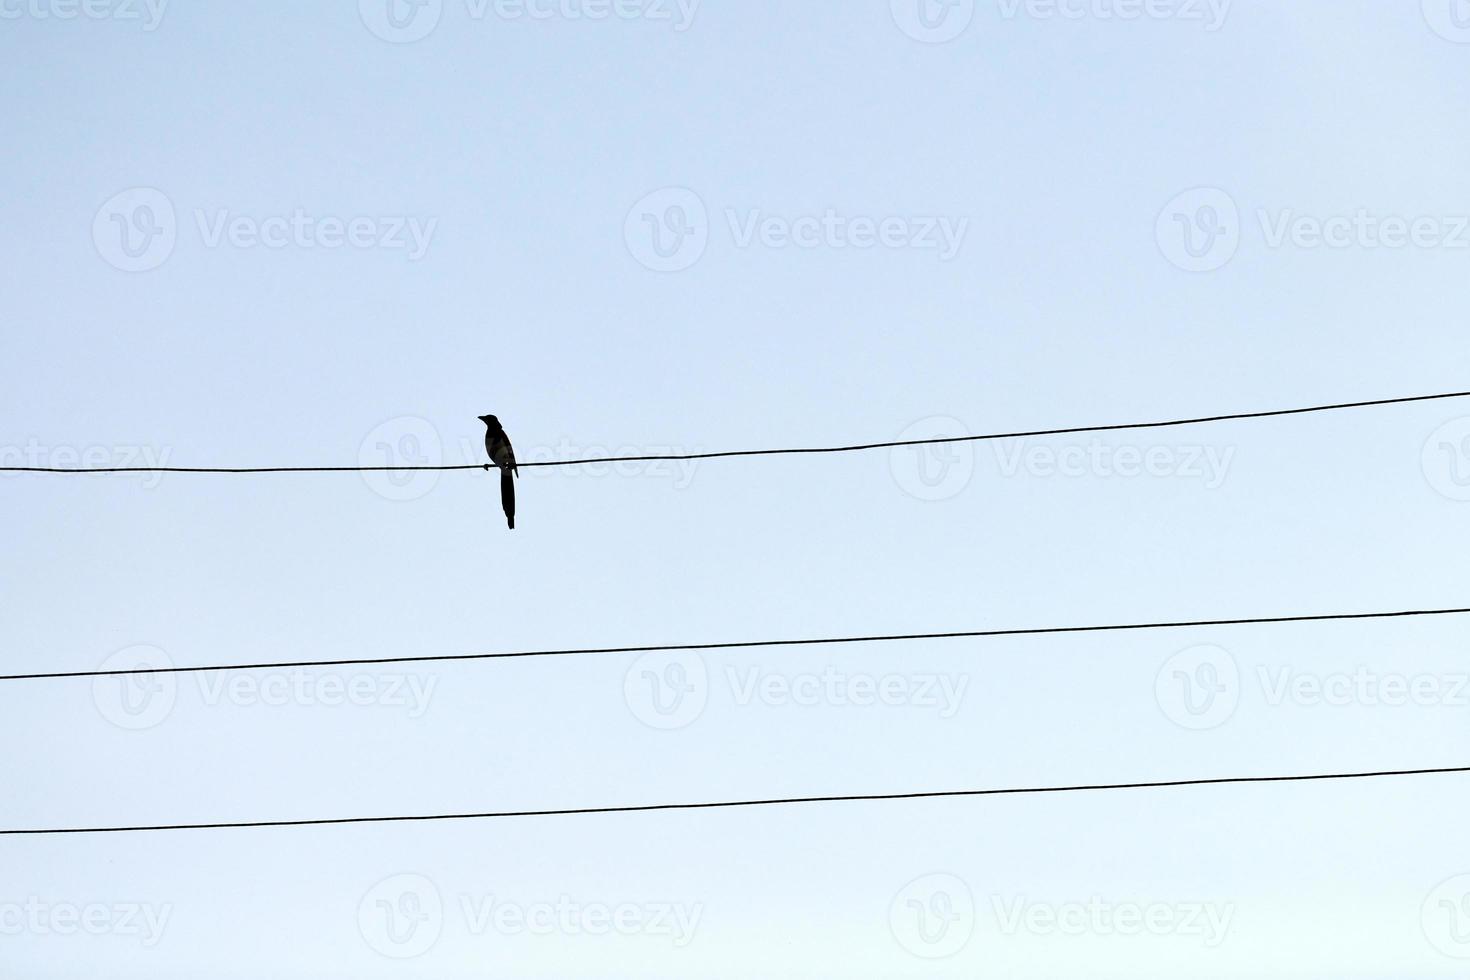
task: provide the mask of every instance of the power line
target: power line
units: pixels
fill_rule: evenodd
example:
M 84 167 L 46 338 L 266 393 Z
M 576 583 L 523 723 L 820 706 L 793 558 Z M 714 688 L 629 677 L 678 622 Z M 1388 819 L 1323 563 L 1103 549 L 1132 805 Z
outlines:
M 0 681 L 13 681 L 195 673 L 215 671 L 232 671 L 490 660 L 566 656 L 696 651 L 971 638 L 984 638 L 1249 625 L 1373 620 L 1470 614 L 1470 607 L 1386 612 L 1350 613 L 1082 626 L 1046 627 L 793 639 L 539 650 L 529 651 L 280 662 L 161 667 L 0 675 Z
M 743 450 L 685 454 L 626 456 L 563 460 L 521 462 L 520 468 L 560 467 L 611 463 L 703 460 L 723 458 L 842 453 L 906 447 L 1184 426 L 1217 422 L 1277 417 L 1470 397 L 1470 391 L 1330 404 L 1290 409 L 1238 413 L 1160 421 L 1081 426 L 952 437 L 878 442 L 831 447 Z M 486 469 L 483 463 L 421 466 L 310 466 L 210 467 L 126 466 L 119 467 L 73 468 L 12 466 L 0 467 L 0 472 L 63 474 L 152 473 L 221 474 L 243 474 L 434 471 L 439 472 Z
M 863 794 L 759 799 L 712 802 L 679 803 L 446 814 L 150 825 L 0 830 L 0 836 L 28 836 L 300 827 L 419 822 L 433 822 L 668 811 L 728 809 L 802 804 L 914 800 L 1150 789 L 1206 786 L 1352 780 L 1391 777 L 1470 773 L 1470 767 L 1452 767 L 1302 775 L 1231 777 L 1140 782 L 875 794 Z

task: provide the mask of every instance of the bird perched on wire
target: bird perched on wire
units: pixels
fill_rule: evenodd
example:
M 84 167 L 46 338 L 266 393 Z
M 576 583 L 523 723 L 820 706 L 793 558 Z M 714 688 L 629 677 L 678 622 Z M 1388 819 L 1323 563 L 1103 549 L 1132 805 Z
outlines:
M 515 528 L 515 501 L 514 478 L 518 476 L 518 469 L 513 448 L 508 436 L 495 415 L 488 415 L 478 417 L 487 427 L 485 439 L 486 450 L 492 464 L 500 469 L 502 506 L 510 529 Z M 490 464 L 486 464 L 485 469 L 490 470 Z

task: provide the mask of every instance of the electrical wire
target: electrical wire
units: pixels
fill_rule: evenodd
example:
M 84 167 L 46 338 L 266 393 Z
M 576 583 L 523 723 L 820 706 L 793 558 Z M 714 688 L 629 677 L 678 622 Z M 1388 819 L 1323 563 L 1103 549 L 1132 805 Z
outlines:
M 527 651 L 255 663 L 154 667 L 0 675 L 0 682 L 15 681 L 198 673 L 203 672 L 317 668 L 347 666 L 472 661 L 569 656 L 697 651 L 972 638 L 987 638 L 1251 625 L 1376 620 L 1470 614 L 1470 607 L 1385 612 L 1349 613 L 1081 626 L 1043 627 L 877 635 L 678 644 L 554 649 Z
M 1393 777 L 1470 773 L 1470 766 L 1300 775 L 1205 778 L 1133 782 L 876 794 L 860 794 L 616 806 L 417 815 L 116 826 L 0 830 L 0 836 L 28 836 L 129 833 L 175 831 L 312 827 L 369 824 L 438 822 L 517 818 L 726 809 L 825 803 L 943 799 L 1233 785 L 1356 780 Z
M 1339 403 L 1287 409 L 1226 414 L 1159 421 L 1080 426 L 924 439 L 887 441 L 829 447 L 740 450 L 697 453 L 624 456 L 519 462 L 519 468 L 562 467 L 614 463 L 705 460 L 726 458 L 846 453 L 883 449 L 1128 430 L 1186 426 L 1218 422 L 1279 417 L 1470 397 L 1470 391 Z M 52 474 L 175 473 L 186 474 L 249 474 L 435 471 L 440 472 L 488 469 L 488 464 L 456 464 L 452 465 L 200 467 L 134 466 L 84 468 L 76 467 L 0 466 L 0 472 Z

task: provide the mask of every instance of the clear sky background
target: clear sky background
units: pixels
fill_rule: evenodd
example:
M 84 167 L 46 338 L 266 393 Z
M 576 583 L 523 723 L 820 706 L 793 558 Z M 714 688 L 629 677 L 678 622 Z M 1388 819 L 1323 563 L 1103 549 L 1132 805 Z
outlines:
M 480 461 L 483 413 L 500 415 L 523 460 L 838 443 L 1166 418 L 1469 389 L 1470 11 L 1449 1 L 1020 4 L 844 2 L 429 4 L 167 4 L 0 0 L 0 449 L 7 464 L 340 465 Z M 522 472 L 517 530 L 505 530 L 493 478 L 475 470 L 399 481 L 354 475 L 1 478 L 3 671 L 82 670 L 158 657 L 182 665 L 1466 606 L 1470 515 L 1470 401 L 943 450 Z M 1470 780 L 1438 776 L 1404 780 L 332 828 L 0 839 L 0 976 L 28 978 L 795 977 L 1461 977 L 1470 953 Z M 1469 620 L 1445 619 L 745 651 L 647 660 L 616 656 L 190 677 L 168 682 L 30 681 L 0 685 L 0 824 L 3 828 L 432 813 L 1464 765 L 1470 758 Z

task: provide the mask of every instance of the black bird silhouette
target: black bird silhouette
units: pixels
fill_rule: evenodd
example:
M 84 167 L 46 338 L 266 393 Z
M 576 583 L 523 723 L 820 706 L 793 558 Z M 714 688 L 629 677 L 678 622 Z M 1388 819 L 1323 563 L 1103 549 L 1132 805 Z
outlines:
M 486 450 L 494 466 L 501 470 L 501 493 L 503 509 L 510 529 L 514 529 L 515 503 L 514 477 L 518 477 L 518 469 L 513 448 L 508 436 L 495 415 L 487 415 L 478 417 L 487 427 L 485 440 Z M 491 468 L 487 463 L 485 470 Z

